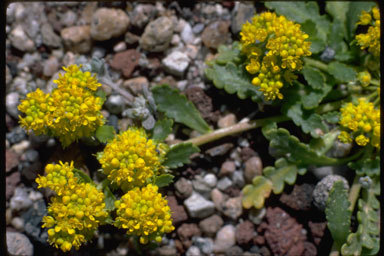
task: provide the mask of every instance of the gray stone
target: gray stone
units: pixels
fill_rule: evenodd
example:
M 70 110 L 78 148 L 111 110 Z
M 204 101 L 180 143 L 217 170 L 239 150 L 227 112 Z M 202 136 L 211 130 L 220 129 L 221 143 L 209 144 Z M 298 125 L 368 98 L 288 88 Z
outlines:
M 19 187 L 18 186 L 15 190 L 14 194 L 10 200 L 10 208 L 14 211 L 18 211 L 23 210 L 29 208 L 32 204 L 32 202 L 28 195 L 28 193 L 25 188 Z
M 325 177 L 329 175 L 331 175 L 335 173 L 335 167 L 333 166 L 321 166 L 323 167 L 319 167 L 309 168 L 309 169 L 316 177 L 316 178 L 320 180 Z
M 213 237 L 222 226 L 224 222 L 222 218 L 219 215 L 215 214 L 199 222 L 199 226 L 204 235 L 206 235 L 212 237 Z
M 18 116 L 21 114 L 17 108 L 20 102 L 19 99 L 19 94 L 16 92 L 12 92 L 6 95 L 6 109 L 9 115 L 11 115 L 13 118 L 18 119 Z
M 182 76 L 187 68 L 188 68 L 190 60 L 188 56 L 185 53 L 177 51 L 174 51 L 168 55 L 162 60 L 162 64 L 164 65 L 165 70 L 171 74 L 178 76 Z
M 212 253 L 213 249 L 213 244 L 214 244 L 212 239 L 210 238 L 196 237 L 196 236 L 192 238 L 192 243 L 199 248 L 202 253 L 206 255 L 210 255 Z
M 347 181 L 344 177 L 337 175 L 329 175 L 325 177 L 319 182 L 318 182 L 314 190 L 313 191 L 313 198 L 315 206 L 319 209 L 323 211 L 325 210 L 327 199 L 328 201 L 329 192 L 332 188 L 334 183 L 337 181 L 342 181 L 346 190 L 349 190 L 349 186 Z
M 32 256 L 33 254 L 33 246 L 31 242 L 29 241 L 28 237 L 20 233 L 7 231 L 6 236 L 7 248 L 9 255 L 14 256 L 21 256 L 19 255 L 28 256 Z
M 122 86 L 127 89 L 128 89 L 134 93 L 136 95 L 142 94 L 143 92 L 143 88 L 149 86 L 149 82 L 147 78 L 143 76 L 141 77 L 137 77 L 124 81 Z
M 219 45 L 224 44 L 229 40 L 230 35 L 228 30 L 229 24 L 229 22 L 225 21 L 214 21 L 208 25 L 204 30 L 202 34 L 201 38 L 204 44 L 207 48 L 211 48 L 216 49 Z
M 82 26 L 74 26 L 66 28 L 62 30 L 61 31 L 61 36 L 63 40 L 65 46 L 71 51 L 79 53 L 86 53 L 90 51 L 91 49 L 92 42 L 91 41 L 91 30 L 90 26 L 86 25 Z
M 262 164 L 261 158 L 257 156 L 253 156 L 246 161 L 245 164 L 244 176 L 246 183 L 251 183 L 253 178 L 262 174 L 263 165 Z
M 210 187 L 212 188 L 216 186 L 217 182 L 217 179 L 215 175 L 211 173 L 209 173 L 205 175 L 203 179 L 205 183 L 206 184 Z
M 219 128 L 226 128 L 235 124 L 236 124 L 236 116 L 234 114 L 230 113 L 219 119 L 217 124 Z
M 201 256 L 201 252 L 199 248 L 196 246 L 192 246 L 187 249 L 189 250 L 187 250 L 185 255 L 188 256 Z
M 133 10 L 130 15 L 131 24 L 137 28 L 141 28 L 145 26 L 149 21 L 149 20 L 155 16 L 157 11 L 156 10 L 155 6 L 151 4 L 138 4 Z
M 7 64 L 6 66 L 5 64 L 6 68 L 6 80 L 7 90 L 9 89 L 9 85 L 11 84 L 13 78 L 10 70 Z
M 128 45 L 132 45 L 138 42 L 139 42 L 140 38 L 140 37 L 128 31 L 125 34 L 124 40 Z
M 208 199 L 210 195 L 211 188 L 209 185 L 205 183 L 203 178 L 199 175 L 196 175 L 193 180 L 192 183 L 194 190 L 198 192 L 206 198 Z
M 223 155 L 225 155 L 229 150 L 233 148 L 234 145 L 231 143 L 224 143 L 224 144 L 213 147 L 207 150 L 206 149 L 206 153 L 210 155 L 212 157 Z
M 41 193 L 37 191 L 32 190 L 31 192 L 30 190 L 29 197 L 33 202 L 37 201 L 41 199 L 43 199 L 43 197 L 42 193 Z
M 236 245 L 234 246 L 233 246 L 227 250 L 225 254 L 226 256 L 239 255 L 243 255 L 243 249 L 240 247 Z
M 336 140 L 333 145 L 330 151 L 331 156 L 335 158 L 342 158 L 347 156 L 350 152 L 352 148 L 352 143 L 343 143 L 337 140 Z
M 221 191 L 225 191 L 227 189 L 231 186 L 232 186 L 233 182 L 227 177 L 224 177 L 220 179 L 217 184 L 217 188 L 221 190 Z
M 221 167 L 220 171 L 219 176 L 225 176 L 233 174 L 236 169 L 236 167 L 235 162 L 231 161 L 225 161 L 221 166 Z
M 92 58 L 98 58 L 100 59 L 104 57 L 106 52 L 106 49 L 105 48 L 97 47 L 93 47 L 92 50 Z
M 125 12 L 121 9 L 105 8 L 100 8 L 93 14 L 91 26 L 91 35 L 94 40 L 102 41 L 110 39 L 113 37 L 117 37 L 125 33 L 129 25 L 129 18 Z
M 16 153 L 20 155 L 24 153 L 30 146 L 31 144 L 29 140 L 24 140 L 16 144 L 12 145 L 11 149 Z
M 35 44 L 27 35 L 23 29 L 21 25 L 17 25 L 11 32 L 9 35 L 9 38 L 13 47 L 14 47 L 21 51 L 26 52 L 34 51 L 35 49 Z
M 241 31 L 242 25 L 246 23 L 248 21 L 250 22 L 256 11 L 254 4 L 252 2 L 246 3 L 248 2 L 241 3 L 243 2 L 236 2 L 232 14 L 231 30 L 233 34 L 237 34 Z
M 218 231 L 214 244 L 214 252 L 218 253 L 222 253 L 226 251 L 230 248 L 235 245 L 236 242 L 235 237 L 235 227 L 232 225 L 228 224 L 223 227 Z
M 33 162 L 37 161 L 39 159 L 39 155 L 38 151 L 37 151 L 33 149 L 31 149 L 27 150 L 24 154 L 25 155 L 21 157 L 24 158 L 25 158 L 26 161 Z
M 43 75 L 47 77 L 51 77 L 53 75 L 58 71 L 59 67 L 59 62 L 56 57 L 52 56 L 50 58 L 44 61 L 43 68 Z
M 214 203 L 211 201 L 206 200 L 203 196 L 198 193 L 194 192 L 189 198 L 184 201 L 184 204 L 190 216 L 194 218 L 204 218 L 213 214 L 215 207 Z
M 249 211 L 249 215 L 248 216 L 249 218 L 254 224 L 259 225 L 262 221 L 266 214 L 266 210 L 264 206 L 263 208 L 259 209 L 256 209 L 254 208 Z
M 191 195 L 193 191 L 192 182 L 188 180 L 183 177 L 182 177 L 174 184 L 176 191 L 176 195 L 181 198 L 187 198 Z
M 211 191 L 211 198 L 214 203 L 215 206 L 217 210 L 221 211 L 222 210 L 222 206 L 224 202 L 227 198 L 228 196 L 223 194 L 219 189 L 216 188 Z
M 139 42 L 142 49 L 151 52 L 161 52 L 167 49 L 169 45 L 172 38 L 174 25 L 171 19 L 167 17 L 160 17 L 155 20 L 149 23 L 146 27 L 144 32 L 141 37 Z
M 177 252 L 176 248 L 166 245 L 167 246 L 164 246 L 157 248 L 158 255 L 163 256 L 172 256 L 177 254 Z
M 66 26 L 70 26 L 74 25 L 77 19 L 77 14 L 71 10 L 67 10 L 64 14 L 62 14 L 60 19 L 61 23 L 65 25 Z
M 189 58 L 193 60 L 195 60 L 198 54 L 199 50 L 200 49 L 196 46 L 191 44 L 187 44 L 184 48 L 184 51 Z
M 127 49 L 126 43 L 123 41 L 124 42 L 120 42 L 116 44 L 113 48 L 114 53 L 115 52 L 119 52 L 123 51 Z
M 55 33 L 50 23 L 44 23 L 41 28 L 42 39 L 44 44 L 50 47 L 55 48 L 61 47 L 62 45 L 60 36 Z
M 239 188 L 243 188 L 245 184 L 244 175 L 243 176 L 243 171 L 236 171 L 232 174 L 231 178 L 233 182 L 233 184 Z
M 196 23 L 198 24 L 194 25 L 192 29 L 193 33 L 198 34 L 200 34 L 204 29 L 204 24 L 202 23 Z
M 124 109 L 125 104 L 124 101 L 123 97 L 120 95 L 110 95 L 105 103 L 105 107 L 107 108 L 110 113 L 115 114 L 120 114 Z
M 190 44 L 194 42 L 195 38 L 194 33 L 193 33 L 191 25 L 187 22 L 186 22 L 180 34 L 181 39 L 183 40 L 185 44 Z
M 19 231 L 24 231 L 24 220 L 22 218 L 18 217 L 14 217 L 11 222 L 12 226 L 15 228 Z
M 31 237 L 35 240 L 39 241 L 44 244 L 46 243 L 46 231 L 42 231 L 40 224 L 43 217 L 43 216 L 47 215 L 47 210 L 44 199 L 39 199 L 33 203 L 32 207 L 29 207 L 27 211 L 23 212 L 21 216 L 23 219 L 25 224 L 24 228 L 27 235 Z
M 242 197 L 235 197 L 229 199 L 224 202 L 222 211 L 225 216 L 229 217 L 234 220 L 241 216 L 242 212 Z

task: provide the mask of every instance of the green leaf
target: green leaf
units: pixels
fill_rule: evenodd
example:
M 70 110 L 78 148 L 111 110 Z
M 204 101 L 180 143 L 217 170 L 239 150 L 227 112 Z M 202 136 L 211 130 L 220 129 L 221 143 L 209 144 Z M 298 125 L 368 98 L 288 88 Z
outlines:
M 165 160 L 163 163 L 164 165 L 169 167 L 170 168 L 175 168 L 183 166 L 183 164 L 187 164 L 190 163 L 190 158 L 189 160 L 190 155 L 194 154 L 195 153 L 200 152 L 200 149 L 192 144 L 193 143 L 180 143 L 171 147 L 170 149 L 165 156 Z
M 319 8 L 317 3 L 315 2 L 266 2 L 265 6 L 270 9 L 274 9 L 279 15 L 284 15 L 289 19 L 297 22 L 302 24 L 308 20 L 310 20 L 316 24 L 318 38 L 325 42 L 326 42 L 328 30 L 329 30 L 330 23 L 326 16 L 319 14 Z
M 185 96 L 180 94 L 176 89 L 173 89 L 167 85 L 160 85 L 152 88 L 152 91 L 154 98 L 159 110 L 165 113 L 168 117 L 172 118 L 177 122 L 181 123 L 203 134 L 208 132 L 211 130 L 208 125 L 201 116 L 199 112 L 193 104 Z
M 91 178 L 86 174 L 82 171 L 78 169 L 74 168 L 73 171 L 74 175 L 78 180 L 81 183 L 90 183 L 94 185 L 95 184 Z
M 380 174 L 380 159 L 377 155 L 377 157 L 373 159 L 364 157 L 359 160 L 358 161 L 349 163 L 348 166 L 352 169 L 356 170 L 356 174 L 361 175 L 359 176 L 364 176 L 366 175 L 372 177 L 378 177 Z
M 357 26 L 357 24 L 356 24 L 359 20 L 361 14 L 363 10 L 368 11 L 374 6 L 376 5 L 374 1 L 361 1 L 359 2 L 350 2 L 348 11 L 346 15 L 346 24 L 348 35 L 348 41 L 353 40 L 351 39 L 355 37 L 355 30 Z
M 165 119 L 158 120 L 155 125 L 153 129 L 153 132 L 152 139 L 159 141 L 163 141 L 172 131 L 173 120 L 171 119 L 163 118 Z
M 95 94 L 96 97 L 100 97 L 102 100 L 102 102 L 105 102 L 106 100 L 106 93 L 100 88 L 98 88 Z
M 316 25 L 313 21 L 309 20 L 306 20 L 302 25 L 301 27 L 302 31 L 309 35 L 309 36 L 308 40 L 311 42 L 310 51 L 314 54 L 322 52 L 325 48 L 326 45 L 325 42 L 317 37 L 317 32 Z
M 292 185 L 295 183 L 298 171 L 297 165 L 290 163 L 289 164 L 285 158 L 281 158 L 275 161 L 275 167 L 270 166 L 265 168 L 264 167 L 263 173 L 265 177 L 269 179 L 272 183 L 273 184 L 272 186 L 274 194 L 279 194 L 283 191 L 285 182 L 286 183 L 290 184 L 288 185 Z M 302 171 L 299 173 L 303 174 L 306 173 Z
M 342 26 L 343 36 L 344 38 L 348 38 L 347 33 L 346 21 L 347 19 L 347 11 L 348 13 L 350 3 L 349 2 L 337 1 L 327 1 L 326 4 L 326 10 L 333 18 L 333 24 L 338 23 Z
M 156 184 L 159 188 L 162 187 L 168 186 L 169 184 L 173 182 L 173 180 L 174 176 L 170 174 L 163 174 L 161 175 L 157 177 L 156 176 L 155 182 L 155 186 Z
M 340 249 L 341 245 L 345 242 L 350 230 L 352 211 L 349 209 L 350 203 L 348 200 L 348 191 L 344 187 L 343 181 L 336 181 L 330 191 L 329 196 L 326 207 L 325 212 L 328 223 L 327 225 L 332 235 L 333 239 L 336 244 L 337 248 Z
M 322 115 L 324 120 L 329 123 L 333 124 L 337 124 L 339 122 L 340 118 L 340 112 L 338 111 L 330 111 L 332 112 L 328 112 Z
M 380 239 L 379 234 L 380 236 L 380 216 L 379 218 L 380 203 L 376 196 L 379 192 L 380 183 L 378 177 L 377 179 L 373 179 L 373 183 L 369 189 L 362 189 L 362 197 L 358 201 L 358 210 L 357 215 L 358 227 L 356 232 L 349 235 L 345 244 L 341 247 L 341 251 L 342 255 L 376 255 L 379 249 Z
M 232 94 L 237 93 L 237 95 L 240 99 L 251 98 L 255 102 L 261 102 L 263 98 L 263 94 L 258 89 L 258 87 L 254 86 L 251 82 L 251 78 L 245 69 L 241 66 L 236 66 L 233 62 L 228 62 L 225 66 L 214 64 L 209 67 L 205 69 L 205 73 L 208 79 L 212 80 L 214 85 L 220 89 L 224 89 L 228 94 Z
M 304 66 L 303 70 L 302 68 L 302 73 L 304 77 L 310 86 L 315 89 L 321 89 L 323 86 L 325 82 L 325 77 L 318 69 L 307 66 Z
M 296 102 L 294 105 L 284 104 L 282 109 L 283 113 L 290 117 L 295 124 L 301 127 L 304 133 L 310 133 L 312 137 L 316 138 L 320 136 L 319 129 L 324 133 L 328 131 L 328 127 L 323 123 L 322 117 L 318 114 L 314 113 L 313 111 L 309 111 L 303 110 L 300 103 Z
M 322 166 L 335 164 L 338 160 L 323 155 L 319 155 L 315 150 L 311 149 L 309 145 L 300 142 L 298 138 L 292 135 L 290 135 L 289 131 L 283 128 L 279 128 L 277 129 L 272 126 L 265 126 L 262 130 L 264 135 L 270 142 L 270 147 L 272 150 L 274 158 L 285 157 L 289 162 L 294 163 L 298 166 L 315 165 Z
M 258 176 L 253 179 L 252 184 L 249 184 L 244 187 L 242 191 L 243 196 L 242 199 L 242 204 L 244 208 L 248 209 L 252 207 L 253 206 L 258 209 L 262 208 L 264 205 L 265 198 L 268 198 L 272 189 L 272 185 L 271 181 L 266 178 L 262 176 Z
M 218 55 L 215 60 L 216 63 L 222 65 L 224 65 L 229 62 L 239 62 L 240 58 L 240 49 L 239 44 L 236 40 L 231 46 L 220 45 L 218 48 Z
M 105 196 L 105 200 L 104 201 L 106 210 L 109 211 L 109 212 L 114 210 L 115 209 L 115 205 L 114 203 L 116 200 L 116 198 L 108 186 L 105 186 L 103 190 Z
M 102 125 L 104 126 L 99 126 L 96 130 L 95 135 L 98 140 L 103 143 L 106 143 L 114 138 L 115 134 L 115 131 L 113 126 L 107 125 Z
M 313 150 L 319 155 L 323 155 L 329 151 L 332 147 L 338 135 L 338 131 L 336 130 L 329 132 L 318 138 L 315 138 L 310 141 L 309 146 L 312 150 Z
M 355 81 L 356 79 L 356 71 L 351 67 L 350 67 L 343 63 L 337 62 L 333 62 L 328 65 L 328 72 L 341 82 L 348 82 Z

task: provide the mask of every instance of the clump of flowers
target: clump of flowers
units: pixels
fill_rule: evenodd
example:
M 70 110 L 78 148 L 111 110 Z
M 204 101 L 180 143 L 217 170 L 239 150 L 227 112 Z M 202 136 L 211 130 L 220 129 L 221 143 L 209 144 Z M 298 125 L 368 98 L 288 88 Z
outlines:
M 283 99 L 283 95 L 280 91 L 285 82 L 291 83 L 296 77 L 293 72 L 302 69 L 303 64 L 302 57 L 311 55 L 310 49 L 310 43 L 307 34 L 301 31 L 300 25 L 288 20 L 283 16 L 279 16 L 274 13 L 269 12 L 265 12 L 261 14 L 254 16 L 251 23 L 248 22 L 244 24 L 240 33 L 241 39 L 241 50 L 247 57 L 246 70 L 254 76 L 252 84 L 259 87 L 267 100 Z
M 98 155 L 98 159 L 105 173 L 111 181 L 116 183 L 125 190 L 135 187 L 140 187 L 145 186 L 148 182 L 157 172 L 161 167 L 161 159 L 163 154 L 157 150 L 157 144 L 147 136 L 145 130 L 137 128 L 129 128 L 128 130 L 116 136 L 111 142 L 107 144 L 103 152 Z
M 103 100 L 95 95 L 95 92 L 100 85 L 94 75 L 93 77 L 90 72 L 82 72 L 79 66 L 75 65 L 62 68 L 67 72 L 63 75 L 59 75 L 58 79 L 53 82 L 57 84 L 57 88 L 53 89 L 51 93 L 45 93 L 39 89 L 26 95 L 26 99 L 22 100 L 18 108 L 21 112 L 25 114 L 25 117 L 19 116 L 21 126 L 28 130 L 33 130 L 36 135 L 47 134 L 58 138 L 64 147 L 65 147 L 82 137 L 90 137 L 98 127 L 104 125 L 104 119 L 100 111 L 103 103 Z
M 380 148 L 380 110 L 374 108 L 374 104 L 368 101 L 364 98 L 359 98 L 357 105 L 350 103 L 341 108 L 341 113 L 340 124 L 348 131 L 342 130 L 338 138 L 345 143 L 349 143 L 354 140 L 360 146 L 366 146 L 370 142 L 375 148 Z M 353 132 L 349 134 L 348 130 Z
M 36 180 L 40 188 L 49 188 L 57 194 L 52 199 L 48 209 L 48 216 L 43 216 L 43 223 L 42 227 L 48 228 L 48 239 L 49 243 L 65 252 L 70 251 L 73 246 L 77 249 L 84 243 L 91 238 L 100 224 L 103 224 L 108 214 L 105 208 L 104 198 L 104 194 L 98 190 L 95 186 L 89 183 L 81 183 L 75 175 L 74 170 L 73 161 L 69 164 L 60 162 L 60 164 L 48 164 L 45 169 L 46 176 L 39 176 Z
M 362 11 L 359 22 L 356 24 L 363 25 L 370 25 L 367 32 L 368 33 L 356 35 L 356 38 L 358 45 L 360 45 L 362 50 L 368 48 L 368 51 L 374 55 L 375 56 L 380 56 L 380 13 L 378 8 L 377 7 L 373 7 L 371 12 Z
M 136 235 L 140 237 L 140 243 L 145 244 L 151 241 L 161 242 L 162 238 L 161 239 L 162 234 L 170 232 L 174 230 L 174 226 L 172 224 L 170 208 L 167 204 L 167 200 L 158 192 L 158 187 L 155 185 L 149 184 L 145 187 L 141 188 L 136 187 L 128 192 L 118 200 L 114 202 L 117 209 L 117 216 L 114 225 L 119 228 L 127 229 L 127 234 L 132 235 Z

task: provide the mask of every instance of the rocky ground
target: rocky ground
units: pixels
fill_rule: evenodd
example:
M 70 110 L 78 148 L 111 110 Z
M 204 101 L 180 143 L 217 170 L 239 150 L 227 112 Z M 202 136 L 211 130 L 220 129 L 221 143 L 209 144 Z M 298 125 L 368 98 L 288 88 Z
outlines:
M 78 63 L 86 63 L 93 57 L 104 58 L 109 65 L 113 81 L 123 90 L 128 90 L 135 95 L 140 94 L 142 87 L 166 83 L 178 89 L 194 102 L 204 118 L 214 128 L 228 127 L 247 116 L 258 112 L 257 106 L 249 100 L 240 100 L 217 89 L 204 76 L 205 62 L 213 57 L 219 44 L 228 44 L 237 39 L 242 24 L 256 12 L 263 11 L 263 6 L 244 3 L 226 2 L 219 4 L 201 2 L 183 7 L 175 1 L 168 4 L 122 3 L 80 3 L 76 2 L 58 3 L 13 3 L 7 7 L 6 40 L 6 221 L 8 251 L 14 255 L 58 255 L 62 254 L 47 243 L 47 232 L 39 227 L 42 216 L 46 214 L 49 191 L 38 190 L 34 180 L 38 174 L 42 174 L 45 165 L 55 160 L 76 159 L 83 162 L 87 171 L 94 176 L 97 166 L 95 158 L 89 158 L 89 152 L 95 153 L 101 149 L 80 145 L 75 145 L 64 151 L 56 139 L 29 135 L 19 126 L 17 106 L 27 93 L 39 88 L 47 92 L 51 90 L 62 66 Z M 192 163 L 175 171 L 175 183 L 162 191 L 167 195 L 173 214 L 175 231 L 167 235 L 159 247 L 150 252 L 155 255 L 319 255 L 330 250 L 331 242 L 324 215 L 312 204 L 312 192 L 318 179 L 334 170 L 327 168 L 320 168 L 311 174 L 298 178 L 297 186 L 288 186 L 283 194 L 268 199 L 265 208 L 257 211 L 242 209 L 240 189 L 262 171 L 263 166 L 271 165 L 274 160 L 269 156 L 267 142 L 258 129 L 249 132 L 204 146 L 199 154 L 194 155 Z M 131 240 L 126 238 L 123 231 L 109 226 L 101 227 L 93 241 L 78 251 L 70 251 L 74 255 L 139 255 Z M 125 130 L 131 121 L 121 113 L 126 107 L 123 97 L 107 86 L 103 85 L 108 97 L 103 112 L 110 124 L 120 131 Z M 179 128 L 178 133 L 168 138 L 170 142 L 195 136 L 194 132 L 188 133 Z M 142 248 L 144 255 L 151 253 Z

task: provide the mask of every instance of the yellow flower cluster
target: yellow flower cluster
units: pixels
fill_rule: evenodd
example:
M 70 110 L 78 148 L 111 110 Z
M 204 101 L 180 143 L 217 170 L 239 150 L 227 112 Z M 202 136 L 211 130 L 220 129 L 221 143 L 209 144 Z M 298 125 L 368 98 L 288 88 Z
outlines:
M 59 74 L 59 79 L 54 81 L 58 86 L 48 95 L 39 89 L 26 95 L 26 99 L 22 100 L 18 108 L 21 112 L 25 113 L 25 117 L 19 116 L 21 126 L 28 130 L 32 129 L 37 135 L 46 134 L 58 137 L 64 148 L 81 137 L 90 137 L 98 127 L 104 124 L 104 119 L 100 111 L 103 103 L 101 98 L 95 96 L 95 92 L 101 84 L 97 83 L 96 77 L 91 76 L 91 72 L 82 72 L 79 67 L 75 65 L 63 68 L 66 72 L 63 76 Z
M 80 183 L 74 174 L 73 169 L 73 161 L 71 164 L 59 162 L 61 164 L 48 164 L 45 169 L 46 176 L 39 176 L 36 180 L 39 188 L 44 187 L 52 189 L 57 194 L 52 199 L 48 209 L 49 216 L 44 216 L 42 228 L 48 228 L 48 239 L 49 243 L 65 252 L 70 251 L 73 246 L 78 250 L 80 246 L 92 237 L 99 225 L 103 223 L 108 214 L 105 209 L 104 196 L 102 192 L 98 191 L 96 187 L 89 183 Z
M 140 237 L 140 243 L 145 244 L 151 241 L 161 242 L 161 235 L 164 233 L 168 233 L 174 230 L 174 226 L 172 224 L 170 208 L 167 204 L 167 200 L 158 192 L 158 187 L 149 183 L 147 186 L 140 189 L 137 187 L 129 191 L 119 200 L 115 201 L 115 205 L 117 209 L 117 216 L 114 225 L 119 228 L 127 229 L 127 234 L 132 235 L 136 235 Z
M 357 105 L 350 103 L 341 108 L 341 115 L 340 124 L 344 127 L 352 131 L 352 135 L 346 131 L 342 131 L 339 136 L 340 140 L 345 143 L 349 143 L 353 141 L 353 138 L 355 138 L 355 142 L 360 146 L 366 146 L 370 141 L 372 145 L 377 148 L 380 148 L 380 110 L 374 108 L 374 104 L 368 101 L 364 98 L 359 98 Z
M 107 144 L 103 152 L 98 155 L 98 159 L 105 173 L 111 181 L 116 183 L 124 190 L 132 189 L 134 187 L 140 187 L 144 186 L 148 183 L 148 179 L 152 178 L 157 172 L 161 166 L 161 159 L 162 155 L 156 150 L 157 144 L 152 140 L 147 138 L 145 130 L 137 128 L 129 128 L 124 132 L 116 136 L 111 142 Z
M 378 8 L 377 7 L 373 7 L 372 12 L 372 16 L 369 12 L 362 11 L 359 22 L 356 24 L 365 25 L 370 25 L 366 34 L 360 34 L 356 36 L 356 39 L 362 50 L 363 49 L 368 48 L 368 51 L 372 53 L 375 56 L 380 56 L 380 13 Z
M 371 76 L 369 72 L 367 71 L 362 71 L 364 72 L 359 72 L 358 75 L 358 79 L 360 83 L 363 87 L 367 87 L 370 84 L 371 80 Z
M 251 23 L 248 22 L 244 24 L 240 33 L 242 47 L 242 51 L 247 57 L 247 64 L 245 68 L 251 74 L 256 76 L 252 79 L 252 83 L 260 88 L 267 100 L 274 100 L 276 97 L 282 100 L 283 96 L 279 90 L 283 87 L 284 81 L 290 83 L 296 78 L 293 72 L 301 69 L 303 65 L 302 56 L 311 56 L 310 47 L 310 43 L 308 40 L 308 35 L 301 31 L 300 25 L 288 20 L 283 16 L 278 16 L 274 13 L 269 12 L 265 12 L 261 14 L 254 16 Z

